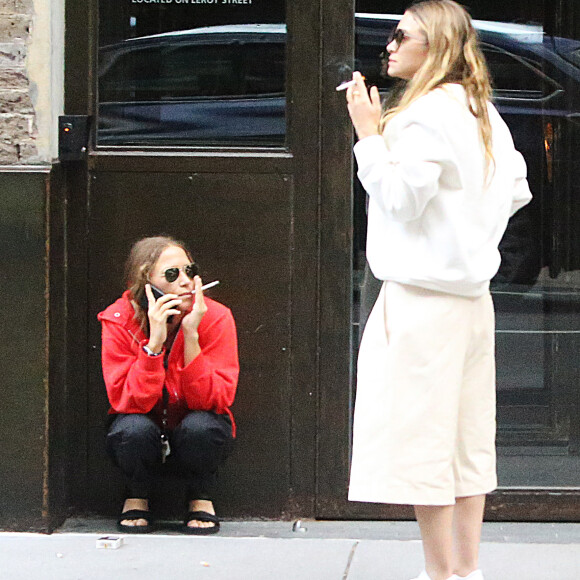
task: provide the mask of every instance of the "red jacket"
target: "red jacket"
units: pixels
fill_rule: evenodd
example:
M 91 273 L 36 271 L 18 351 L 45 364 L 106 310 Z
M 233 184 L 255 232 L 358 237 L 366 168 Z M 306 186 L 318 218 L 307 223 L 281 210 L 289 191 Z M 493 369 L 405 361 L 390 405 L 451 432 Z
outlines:
M 236 430 L 230 407 L 234 401 L 239 371 L 236 329 L 231 311 L 223 305 L 205 296 L 207 311 L 203 317 L 198 329 L 201 352 L 189 365 L 183 367 L 184 349 L 184 334 L 179 330 L 168 358 L 168 368 L 164 369 L 164 356 L 149 357 L 142 348 L 149 341 L 134 317 L 134 310 L 129 298 L 129 292 L 125 291 L 122 297 L 97 315 L 102 325 L 102 366 L 104 379 L 111 408 L 109 413 L 152 413 L 160 421 L 162 406 L 162 391 L 165 384 L 169 393 L 168 416 L 168 426 L 173 429 L 190 410 L 206 410 L 221 414 L 228 414 L 232 421 L 233 436 Z

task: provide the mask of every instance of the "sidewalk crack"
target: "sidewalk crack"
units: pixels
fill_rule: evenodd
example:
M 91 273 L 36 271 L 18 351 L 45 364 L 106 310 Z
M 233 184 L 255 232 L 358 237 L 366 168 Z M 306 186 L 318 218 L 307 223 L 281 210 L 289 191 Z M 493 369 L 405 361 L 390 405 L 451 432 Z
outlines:
M 345 570 L 343 575 L 342 580 L 347 580 L 349 573 L 351 564 L 354 557 L 355 552 L 359 544 L 359 541 L 356 541 L 353 545 L 351 549 Z

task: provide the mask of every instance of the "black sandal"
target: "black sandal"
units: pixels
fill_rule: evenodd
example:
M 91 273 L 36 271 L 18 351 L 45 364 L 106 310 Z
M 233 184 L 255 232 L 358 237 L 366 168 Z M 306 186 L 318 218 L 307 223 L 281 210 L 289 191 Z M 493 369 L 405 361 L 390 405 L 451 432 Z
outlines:
M 145 534 L 151 532 L 153 529 L 153 519 L 150 511 L 146 510 L 133 509 L 122 513 L 117 523 L 117 529 L 121 532 L 129 534 Z M 147 525 L 137 525 L 131 526 L 120 523 L 125 520 L 136 520 L 138 519 L 144 519 L 147 521 Z
M 183 532 L 187 534 L 196 535 L 208 535 L 217 533 L 220 528 L 220 523 L 218 517 L 215 515 L 205 511 L 189 511 L 186 515 L 183 522 Z M 187 524 L 194 520 L 204 522 L 212 522 L 214 525 L 210 527 L 192 527 Z

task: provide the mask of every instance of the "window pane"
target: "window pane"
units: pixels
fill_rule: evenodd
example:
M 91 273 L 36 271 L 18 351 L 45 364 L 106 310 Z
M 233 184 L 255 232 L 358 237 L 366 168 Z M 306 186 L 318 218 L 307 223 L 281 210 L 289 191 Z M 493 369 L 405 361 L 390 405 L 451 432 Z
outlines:
M 485 44 L 483 50 L 488 65 L 493 75 L 494 93 L 496 100 L 503 98 L 524 99 L 541 99 L 548 96 L 553 92 L 561 89 L 560 85 L 542 72 L 542 62 L 527 60 L 493 46 Z
M 286 131 L 285 66 L 286 55 L 285 0 L 210 0 L 203 2 L 170 0 L 163 3 L 145 3 L 134 0 L 100 0 L 100 29 L 98 63 L 98 145 L 187 145 L 258 146 L 283 145 Z

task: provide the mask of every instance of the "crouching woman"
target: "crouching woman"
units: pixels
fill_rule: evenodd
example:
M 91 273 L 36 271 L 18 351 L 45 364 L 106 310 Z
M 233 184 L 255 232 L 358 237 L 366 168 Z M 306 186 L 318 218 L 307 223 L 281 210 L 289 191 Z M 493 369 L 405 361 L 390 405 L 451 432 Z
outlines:
M 187 479 L 187 505 L 182 531 L 193 534 L 210 534 L 220 530 L 213 504 L 213 494 L 218 467 L 230 452 L 235 434 L 235 424 L 230 410 L 236 391 L 239 369 L 235 323 L 230 309 L 203 295 L 202 282 L 191 254 L 183 244 L 170 237 L 145 237 L 132 247 L 126 266 L 127 289 L 120 298 L 98 315 L 102 325 L 102 367 L 110 406 L 111 422 L 107 437 L 107 451 L 126 477 L 126 497 L 118 525 L 119 530 L 128 533 L 144 533 L 152 530 L 153 524 L 149 503 L 153 477 L 159 472 L 169 468 Z

